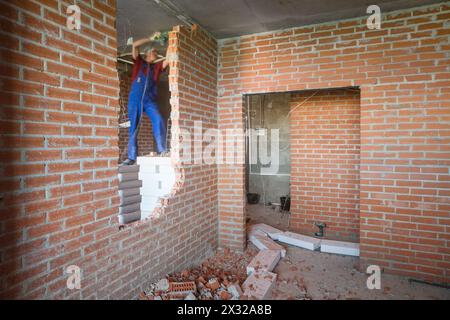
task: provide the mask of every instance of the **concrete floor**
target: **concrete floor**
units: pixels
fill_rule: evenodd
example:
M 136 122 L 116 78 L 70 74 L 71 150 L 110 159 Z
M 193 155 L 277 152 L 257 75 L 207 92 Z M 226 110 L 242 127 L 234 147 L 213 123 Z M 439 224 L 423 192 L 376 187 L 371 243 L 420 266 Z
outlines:
M 283 244 L 287 251 L 286 257 L 281 259 L 273 272 L 278 274 L 277 282 L 272 292 L 272 299 L 407 299 L 437 299 L 450 300 L 450 289 L 443 288 L 425 284 L 409 282 L 408 278 L 385 274 L 381 274 L 381 290 L 369 290 L 366 285 L 367 275 L 357 270 L 358 258 L 311 251 Z M 249 223 L 265 223 L 283 230 L 288 229 L 289 214 L 283 214 L 262 205 L 247 205 L 247 218 L 250 218 Z
M 258 204 L 254 205 L 247 205 L 247 219 L 250 219 L 251 224 L 260 223 L 265 223 L 281 230 L 288 230 L 290 217 L 290 214 L 286 212 L 280 212 L 278 207 L 265 206 L 262 204 Z

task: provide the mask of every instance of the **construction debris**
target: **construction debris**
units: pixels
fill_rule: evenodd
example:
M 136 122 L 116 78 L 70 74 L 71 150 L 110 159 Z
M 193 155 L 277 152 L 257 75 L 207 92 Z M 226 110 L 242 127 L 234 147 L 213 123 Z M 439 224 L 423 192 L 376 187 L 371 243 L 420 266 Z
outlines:
M 258 232 L 262 233 L 261 232 L 268 236 L 272 239 L 274 240 L 278 240 L 278 236 L 284 232 L 280 230 L 269 225 L 262 223 L 258 223 L 260 224 L 255 224 L 248 227 L 248 233 L 250 237 L 254 234 L 258 234 L 254 232 L 260 231 Z
M 257 250 L 250 246 L 243 255 L 226 250 L 219 250 L 214 257 L 208 259 L 199 266 L 191 269 L 168 275 L 164 278 L 153 284 L 144 292 L 140 294 L 139 299 L 144 300 L 177 300 L 181 299 L 188 300 L 237 300 L 243 297 L 243 293 L 241 286 L 247 278 L 246 267 L 252 259 L 257 254 Z
M 139 299 L 144 300 L 216 300 L 265 299 L 271 297 L 271 291 L 277 279 L 277 274 L 272 272 L 282 257 L 285 257 L 286 251 L 284 247 L 272 240 L 274 239 L 289 244 L 314 251 L 320 248 L 322 252 L 326 252 L 350 255 L 359 255 L 359 248 L 358 244 L 337 241 L 323 240 L 290 232 L 284 232 L 264 224 L 257 224 L 248 227 L 249 240 L 261 251 L 257 252 L 249 247 L 244 255 L 233 253 L 229 250 L 219 250 L 215 256 L 207 260 L 198 267 L 169 275 L 150 286 L 149 290 L 140 294 Z M 304 299 L 306 295 L 306 289 L 300 298 Z
M 196 296 L 195 296 L 192 292 L 188 294 L 184 300 L 197 300 Z
M 264 271 L 255 271 L 246 280 L 243 285 L 244 292 L 244 296 L 245 296 L 251 299 L 263 300 L 268 298 L 273 287 L 275 283 L 277 276 L 275 273 Z
M 215 291 L 220 288 L 221 285 L 220 284 L 217 280 L 216 278 L 212 278 L 214 279 L 210 279 L 206 285 L 206 287 L 213 291 Z
M 286 231 L 288 232 L 285 232 L 281 235 L 279 235 L 278 240 L 281 242 L 289 244 L 310 250 L 315 250 L 319 249 L 321 240 L 313 237 L 302 235 Z
M 359 256 L 359 244 L 350 242 L 338 241 L 332 240 L 320 239 L 287 231 L 281 234 L 277 234 L 278 241 L 295 246 L 313 251 L 318 250 L 322 252 L 346 255 L 353 256 Z M 254 236 L 254 238 L 258 238 L 258 236 Z
M 154 286 L 150 286 L 150 289 L 140 294 L 139 299 L 142 300 L 154 300 L 158 297 L 163 300 L 224 300 L 239 299 L 241 290 L 239 283 L 225 285 L 229 281 L 220 281 L 216 278 L 210 279 L 205 285 L 201 279 L 196 280 L 198 285 L 193 281 L 179 282 L 171 282 L 167 279 L 163 278 L 157 283 L 169 281 L 169 289 L 165 291 L 159 290 L 158 285 Z
M 262 231 L 258 229 L 249 229 L 247 234 L 248 236 L 249 241 L 252 238 L 256 236 L 266 237 L 268 235 Z
M 184 294 L 188 295 L 188 294 L 196 291 L 196 286 L 195 282 L 191 281 L 187 282 L 170 282 L 169 288 L 169 292 L 173 294 Z
M 250 240 L 258 249 L 263 250 L 276 250 L 280 251 L 281 255 L 281 257 L 285 257 L 286 251 L 283 247 L 275 242 L 267 236 L 256 235 L 250 237 Z
M 170 286 L 170 284 L 168 280 L 166 279 L 161 279 L 156 285 L 156 290 L 158 291 L 162 291 L 164 292 L 169 290 Z
M 277 275 L 271 272 L 278 263 L 281 257 L 285 257 L 286 253 L 286 249 L 272 240 L 277 240 L 284 232 L 280 230 L 265 224 L 257 224 L 249 226 L 248 231 L 249 239 L 257 248 L 261 250 L 253 259 L 247 267 L 247 273 L 249 276 L 243 285 L 244 291 L 243 297 L 251 299 L 267 299 L 276 280 Z
M 243 292 L 240 286 L 232 284 L 233 285 L 228 286 L 228 292 L 230 292 L 233 298 L 238 299 L 242 296 L 243 296 Z
M 261 250 L 253 259 L 247 267 L 247 274 L 249 275 L 254 272 L 259 270 L 264 271 L 272 271 L 278 263 L 281 257 L 281 252 L 278 250 Z
M 320 249 L 321 252 L 331 253 L 338 254 L 353 256 L 359 256 L 359 244 L 357 243 L 348 242 L 331 240 L 321 240 Z
M 230 300 L 232 298 L 232 294 L 227 291 L 224 290 L 220 292 L 220 296 L 221 300 Z

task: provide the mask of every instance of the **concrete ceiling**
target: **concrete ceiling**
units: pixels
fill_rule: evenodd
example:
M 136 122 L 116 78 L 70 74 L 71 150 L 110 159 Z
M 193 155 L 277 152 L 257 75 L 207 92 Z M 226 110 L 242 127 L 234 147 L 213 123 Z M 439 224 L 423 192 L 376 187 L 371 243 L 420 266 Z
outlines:
M 186 20 L 197 23 L 206 29 L 218 39 L 226 38 L 241 35 L 293 27 L 369 15 L 365 11 L 370 4 L 377 4 L 385 12 L 412 7 L 441 2 L 434 0 L 296 0 L 118 0 L 118 18 L 117 23 L 119 42 L 119 46 L 126 46 L 126 39 L 131 36 L 136 38 L 148 36 L 155 31 L 171 30 L 174 25 L 182 24 Z

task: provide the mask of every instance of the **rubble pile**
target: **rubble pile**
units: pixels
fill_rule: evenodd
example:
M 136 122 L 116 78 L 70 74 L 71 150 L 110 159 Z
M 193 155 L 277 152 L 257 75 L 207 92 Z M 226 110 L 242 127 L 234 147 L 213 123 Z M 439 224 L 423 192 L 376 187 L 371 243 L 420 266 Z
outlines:
M 199 266 L 191 269 L 167 275 L 166 277 L 150 285 L 148 289 L 140 294 L 139 300 L 232 300 L 246 299 L 243 296 L 242 285 L 247 278 L 247 267 L 249 263 L 258 252 L 256 248 L 252 247 L 248 247 L 244 254 L 240 254 L 232 252 L 228 249 L 220 250 L 212 257 L 208 259 Z
M 152 300 L 156 299 L 165 300 L 179 299 L 192 300 L 232 300 L 247 299 L 264 300 L 270 298 L 273 288 L 277 282 L 278 275 L 272 272 L 281 259 L 286 257 L 286 249 L 276 241 L 285 243 L 314 251 L 319 249 L 323 240 L 290 232 L 284 232 L 266 224 L 261 223 L 248 226 L 248 239 L 259 251 L 249 246 L 245 254 L 238 254 L 226 249 L 218 251 L 216 255 L 195 268 L 172 274 L 152 285 L 148 291 L 141 294 L 141 298 Z M 349 244 L 335 241 L 328 241 L 328 252 L 350 253 L 355 255 L 358 248 Z M 301 293 L 301 298 L 307 299 L 305 288 L 297 285 Z

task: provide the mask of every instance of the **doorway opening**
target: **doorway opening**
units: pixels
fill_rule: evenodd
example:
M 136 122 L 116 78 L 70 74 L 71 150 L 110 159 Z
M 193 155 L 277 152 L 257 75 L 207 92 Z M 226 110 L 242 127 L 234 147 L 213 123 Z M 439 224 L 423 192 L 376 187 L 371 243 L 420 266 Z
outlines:
M 360 88 L 349 87 L 331 89 L 309 90 L 297 92 L 248 95 L 244 99 L 245 121 L 248 133 L 246 144 L 246 179 L 245 184 L 248 197 L 246 206 L 247 224 L 264 223 L 284 231 L 288 230 L 301 234 L 328 239 L 359 242 L 360 153 Z M 263 174 L 264 165 L 260 160 L 260 143 L 255 150 L 255 140 L 262 139 L 267 142 L 270 157 L 278 162 L 278 170 L 270 174 Z M 273 143 L 273 129 L 278 129 L 279 145 Z M 255 164 L 255 153 L 258 159 Z
M 247 138 L 246 175 L 247 207 L 247 218 L 256 223 L 265 223 L 281 229 L 287 230 L 289 226 L 290 198 L 290 122 L 289 118 L 290 104 L 290 93 L 276 93 L 272 94 L 260 94 L 247 96 L 245 100 Z

